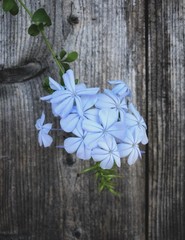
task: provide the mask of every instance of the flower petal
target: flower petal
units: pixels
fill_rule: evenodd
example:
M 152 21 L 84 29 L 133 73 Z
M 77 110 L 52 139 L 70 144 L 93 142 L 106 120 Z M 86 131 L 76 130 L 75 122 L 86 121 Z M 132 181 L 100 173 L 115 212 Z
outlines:
M 42 131 L 46 133 L 47 135 L 50 130 L 51 130 L 52 126 L 52 123 L 46 123 L 48 124 L 44 124 L 42 128 Z
M 106 159 L 108 155 L 108 152 L 106 150 L 99 148 L 94 148 L 92 151 L 92 158 L 96 161 L 102 161 Z
M 127 113 L 125 114 L 126 120 L 126 125 L 129 127 L 133 127 L 138 125 L 137 122 L 137 120 L 135 116 L 129 113 Z
M 84 139 L 84 141 L 85 145 L 91 149 L 97 147 L 98 141 L 100 141 L 102 137 L 102 133 L 100 132 L 94 133 L 88 132 Z
M 90 149 L 86 146 L 84 146 L 86 145 L 82 142 L 79 147 L 76 154 L 77 157 L 84 160 L 89 160 L 91 157 L 91 149 Z
M 148 143 L 148 138 L 146 132 L 147 131 L 143 131 L 143 137 L 141 141 L 141 143 L 145 145 L 146 144 Z
M 135 163 L 139 156 L 138 151 L 136 149 L 132 150 L 132 151 L 128 158 L 128 161 L 127 161 L 129 165 L 131 165 Z
M 82 104 L 81 99 L 79 96 L 76 96 L 75 99 L 76 106 L 78 114 L 81 116 L 83 116 Z
M 124 143 L 120 143 L 122 144 L 118 144 L 118 148 L 119 154 L 121 158 L 124 157 L 128 156 L 132 151 L 132 146 L 130 144 Z
M 70 137 L 64 140 L 64 146 L 65 150 L 69 153 L 73 153 L 76 152 L 81 143 L 81 138 L 75 137 Z
M 76 85 L 75 86 L 76 91 L 85 89 L 86 87 L 87 86 L 83 83 L 80 83 Z
M 110 97 L 105 94 L 99 94 L 98 97 L 98 99 L 95 105 L 96 107 L 101 109 L 106 108 L 113 108 L 115 107 L 115 103 Z
M 118 97 L 119 96 L 115 96 L 117 95 L 109 89 L 105 89 L 104 92 L 111 100 L 112 98 L 112 102 L 117 103 L 121 102 L 120 101 Z
M 109 133 L 110 134 L 116 138 L 120 140 L 124 140 L 126 132 L 126 128 L 124 122 L 117 122 L 115 123 L 110 127 L 108 131 Z
M 113 115 L 112 114 L 109 109 L 101 109 L 99 112 L 100 121 L 102 124 L 104 128 L 104 129 L 108 129 L 111 125 L 117 121 L 117 116 Z
M 41 143 L 42 142 L 44 146 L 45 147 L 49 147 L 53 141 L 53 138 L 41 130 L 39 133 L 39 143 Z
M 73 71 L 70 69 L 64 74 L 63 75 L 63 79 L 67 90 L 69 90 L 71 92 L 75 92 L 75 80 Z
M 97 94 L 97 93 L 99 90 L 99 88 L 84 88 L 86 89 L 76 90 L 77 94 L 81 96 L 86 95 L 93 95 Z
M 97 96 L 95 95 L 89 96 L 91 97 L 84 95 L 86 96 L 82 96 L 81 99 L 83 110 L 85 111 L 89 109 L 94 106 L 97 100 Z
M 113 167 L 114 161 L 113 157 L 111 156 L 107 156 L 106 159 L 105 159 L 100 163 L 100 167 L 103 169 L 111 169 Z
M 103 127 L 98 123 L 87 119 L 85 119 L 82 124 L 83 129 L 89 132 L 91 132 L 96 133 L 101 132 L 103 131 Z
M 66 132 L 72 132 L 75 128 L 80 118 L 78 114 L 70 114 L 66 117 L 61 119 L 60 121 L 60 125 L 62 129 Z
M 47 95 L 47 96 L 40 97 L 40 100 L 50 102 L 50 101 L 52 98 L 52 93 L 51 95 Z
M 52 94 L 52 98 L 50 102 L 53 103 L 60 103 L 66 99 L 67 98 L 71 97 L 71 93 L 69 91 L 65 90 L 66 91 L 57 91 Z
M 115 151 L 113 155 L 114 161 L 115 161 L 117 166 L 120 167 L 121 165 L 120 156 L 118 151 L 116 151 L 116 153 Z
M 42 114 L 40 118 L 38 119 L 37 120 L 35 126 L 37 129 L 37 130 L 41 130 L 43 126 L 43 124 L 45 120 L 45 115 L 43 111 Z
M 73 132 L 73 134 L 74 134 L 79 137 L 82 138 L 84 137 L 84 132 L 82 128 L 82 121 L 80 118 L 76 126 L 76 127 Z
M 64 118 L 70 113 L 73 107 L 74 102 L 74 98 L 69 97 L 65 99 L 62 103 L 58 104 L 54 110 L 57 114 Z
M 64 90 L 64 89 L 60 84 L 50 77 L 49 78 L 49 84 L 51 89 L 56 90 Z
M 91 109 L 90 109 L 84 112 L 84 116 L 89 120 L 99 123 L 99 110 L 95 108 Z

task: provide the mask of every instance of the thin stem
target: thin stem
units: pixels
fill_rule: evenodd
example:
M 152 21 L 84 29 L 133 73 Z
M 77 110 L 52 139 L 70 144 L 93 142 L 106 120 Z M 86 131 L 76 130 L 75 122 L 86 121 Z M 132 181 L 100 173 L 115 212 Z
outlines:
M 29 15 L 32 19 L 32 14 L 26 6 L 21 0 L 18 0 L 18 1 L 25 10 Z
M 56 54 L 52 48 L 51 44 L 48 40 L 45 34 L 44 30 L 42 30 L 41 33 L 47 47 L 50 51 L 52 55 L 52 56 L 60 70 L 63 75 L 64 73 L 64 71 L 60 63 L 57 58 Z
M 62 129 L 52 128 L 50 129 L 53 131 L 64 131 Z
M 53 58 L 60 70 L 63 75 L 64 73 L 64 72 L 63 68 L 60 63 L 58 59 L 57 60 L 57 56 L 52 47 L 51 44 L 47 38 L 43 29 L 41 32 L 41 34 L 48 49 L 51 53 Z M 28 14 L 30 17 L 31 19 L 33 15 L 30 11 L 22 1 L 23 0 L 18 0 L 18 1 Z

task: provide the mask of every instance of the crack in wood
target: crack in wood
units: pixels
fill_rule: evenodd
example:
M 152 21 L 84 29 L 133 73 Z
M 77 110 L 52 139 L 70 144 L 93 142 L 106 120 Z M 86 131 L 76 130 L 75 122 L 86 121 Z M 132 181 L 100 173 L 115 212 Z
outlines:
M 0 83 L 6 83 L 6 84 L 10 83 L 14 83 L 26 81 L 32 79 L 37 76 L 43 73 L 46 69 L 46 68 L 42 63 L 38 62 L 31 62 L 29 63 L 24 65 L 0 70 Z

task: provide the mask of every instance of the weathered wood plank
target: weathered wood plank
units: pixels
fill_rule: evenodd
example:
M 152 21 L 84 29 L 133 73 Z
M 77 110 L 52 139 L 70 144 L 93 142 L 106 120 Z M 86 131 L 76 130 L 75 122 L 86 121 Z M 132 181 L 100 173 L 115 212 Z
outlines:
M 170 240 L 174 239 L 178 240 L 185 239 L 185 213 L 184 209 L 185 197 L 185 187 L 184 183 L 185 175 L 185 137 L 184 133 L 185 127 L 185 64 L 184 57 L 185 17 L 185 3 L 183 0 L 175 1 L 165 1 L 149 1 L 149 20 L 148 24 L 149 28 L 149 57 L 148 61 L 149 73 L 148 111 L 149 123 L 149 137 L 150 141 L 149 150 L 149 154 L 150 158 L 149 163 L 149 230 L 148 239 L 166 239 Z
M 5 84 L 5 80 L 0 81 L 4 83 L 0 85 L 0 131 L 3 137 L 0 143 L 0 168 L 1 172 L 0 179 L 0 239 L 56 240 L 61 239 L 67 240 L 76 239 L 102 240 L 145 239 L 145 164 L 144 159 L 132 167 L 128 167 L 124 160 L 120 172 L 124 177 L 118 183 L 118 191 L 122 192 L 121 198 L 117 199 L 108 193 L 98 194 L 93 176 L 87 176 L 76 177 L 82 168 L 89 165 L 69 156 L 61 150 L 53 148 L 45 149 L 39 148 L 36 140 L 37 136 L 34 127 L 35 121 L 41 113 L 42 109 L 49 106 L 39 102 L 39 97 L 44 94 L 41 84 L 42 77 L 49 74 L 53 77 L 57 77 L 57 72 L 47 51 L 40 38 L 33 39 L 26 34 L 26 30 L 29 20 L 22 9 L 21 14 L 14 18 L 1 12 L 0 32 L 1 36 L 0 48 L 1 58 L 0 66 L 5 69 L 24 65 L 30 62 L 42 62 L 42 67 L 47 69 L 44 73 L 26 82 L 19 82 L 24 76 L 18 74 L 17 83 Z M 45 6 L 54 22 L 53 26 L 47 33 L 57 50 L 63 46 L 68 50 L 77 50 L 80 56 L 79 61 L 74 65 L 75 75 L 90 86 L 105 86 L 108 79 L 125 79 L 133 90 L 134 99 L 143 115 L 145 115 L 145 55 L 144 0 L 136 1 L 113 0 L 103 1 L 98 0 L 88 1 L 75 0 L 72 9 L 72 14 L 77 16 L 79 20 L 78 24 L 69 25 L 68 18 L 71 13 L 71 4 L 68 0 L 52 2 L 48 0 L 34 2 L 30 0 L 25 3 L 33 10 L 41 5 Z M 62 136 L 58 136 L 57 144 L 62 144 Z M 52 116 L 47 109 L 47 119 Z

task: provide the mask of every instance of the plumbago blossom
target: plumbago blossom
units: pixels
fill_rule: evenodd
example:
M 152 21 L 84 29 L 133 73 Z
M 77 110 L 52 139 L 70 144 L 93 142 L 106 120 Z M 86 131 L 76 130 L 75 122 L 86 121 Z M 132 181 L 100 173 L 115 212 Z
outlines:
M 53 93 L 47 96 L 41 97 L 41 100 L 46 101 L 51 104 L 52 111 L 53 115 L 59 117 L 61 129 L 65 132 L 70 133 L 69 137 L 65 139 L 61 147 L 71 154 L 76 153 L 77 157 L 83 160 L 88 160 L 92 159 L 96 162 L 100 162 L 100 167 L 103 169 L 111 169 L 114 165 L 121 166 L 121 158 L 126 157 L 129 165 L 133 164 L 139 159 L 141 159 L 141 151 L 139 148 L 139 144 L 147 144 L 148 140 L 146 133 L 147 126 L 144 120 L 131 101 L 131 92 L 127 85 L 122 80 L 108 81 L 112 89 L 105 89 L 103 93 L 99 93 L 99 88 L 87 88 L 85 84 L 75 84 L 75 79 L 73 71 L 70 69 L 63 75 L 64 87 L 51 78 L 49 78 L 49 83 L 50 87 L 53 91 Z M 52 142 L 52 138 L 47 134 L 51 129 L 51 124 L 47 124 L 43 125 L 45 117 L 44 112 L 39 120 L 37 120 L 36 127 L 39 131 L 39 144 L 48 147 Z

